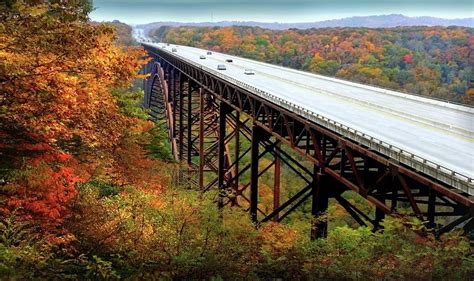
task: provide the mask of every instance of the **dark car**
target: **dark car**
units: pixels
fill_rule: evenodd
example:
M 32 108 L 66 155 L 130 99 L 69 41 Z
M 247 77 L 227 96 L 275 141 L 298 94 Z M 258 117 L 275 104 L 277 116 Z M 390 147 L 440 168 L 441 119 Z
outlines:
M 233 62 L 233 60 L 231 59 L 226 59 L 226 62 Z

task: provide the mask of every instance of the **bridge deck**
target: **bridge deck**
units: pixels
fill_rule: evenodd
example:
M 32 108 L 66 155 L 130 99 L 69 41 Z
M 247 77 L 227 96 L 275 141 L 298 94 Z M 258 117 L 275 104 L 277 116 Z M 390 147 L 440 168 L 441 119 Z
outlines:
M 312 112 L 316 113 L 400 149 L 405 153 L 412 154 L 427 161 L 439 169 L 467 183 L 460 189 L 474 196 L 473 182 L 474 174 L 474 109 L 472 108 L 405 94 L 370 86 L 322 76 L 214 52 L 210 55 L 206 55 L 206 50 L 183 46 L 174 45 L 163 48 L 164 44 L 154 44 L 146 43 L 167 51 L 171 54 L 193 62 L 216 73 L 218 64 L 225 64 L 227 69 L 219 72 L 221 77 L 237 80 Z M 244 75 L 245 68 L 255 70 L 255 75 Z M 225 60 L 229 58 L 234 59 L 230 64 Z M 199 59 L 200 55 L 205 55 L 207 59 Z M 177 52 L 171 52 L 171 48 L 177 48 Z

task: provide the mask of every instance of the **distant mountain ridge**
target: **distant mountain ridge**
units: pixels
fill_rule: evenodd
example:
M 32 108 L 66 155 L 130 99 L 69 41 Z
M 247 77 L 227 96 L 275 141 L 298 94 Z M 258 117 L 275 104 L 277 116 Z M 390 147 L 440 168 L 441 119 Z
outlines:
M 209 22 L 197 22 L 193 23 L 173 22 L 156 22 L 148 24 L 137 25 L 138 28 L 143 28 L 147 30 L 156 28 L 162 26 L 217 26 L 221 27 L 228 26 L 256 26 L 264 28 L 280 30 L 295 28 L 302 29 L 317 28 L 340 27 L 356 27 L 379 28 L 388 28 L 402 26 L 453 26 L 474 27 L 474 17 L 455 19 L 447 19 L 427 16 L 417 17 L 410 17 L 399 14 L 392 14 L 388 15 L 358 16 L 339 19 L 301 23 L 270 23 L 250 21 L 231 21 Z

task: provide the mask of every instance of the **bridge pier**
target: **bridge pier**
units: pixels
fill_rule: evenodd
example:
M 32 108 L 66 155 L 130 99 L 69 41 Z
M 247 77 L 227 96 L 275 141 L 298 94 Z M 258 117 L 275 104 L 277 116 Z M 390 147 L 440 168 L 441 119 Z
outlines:
M 258 203 L 258 190 L 259 168 L 259 142 L 260 136 L 262 132 L 260 131 L 258 126 L 254 124 L 252 128 L 252 132 L 251 155 L 251 170 L 250 201 L 250 213 L 251 219 L 254 224 L 258 223 L 257 213 Z
M 204 189 L 204 178 L 205 158 L 204 144 L 205 122 L 204 124 L 205 118 L 205 106 L 204 91 L 201 87 L 199 90 L 199 189 L 203 191 Z
M 179 160 L 182 161 L 184 160 L 184 144 L 185 124 L 184 115 L 185 113 L 184 102 L 186 95 L 187 91 L 186 87 L 189 87 L 189 85 L 185 80 L 185 78 L 180 75 L 179 86 L 179 95 L 178 93 L 179 99 L 179 129 L 178 131 L 179 135 L 178 139 L 179 149 L 178 148 L 179 156 Z
M 227 119 L 227 115 L 231 109 L 229 106 L 224 103 L 220 103 L 219 108 L 219 122 L 218 145 L 218 189 L 219 193 L 218 198 L 218 207 L 223 209 L 224 205 L 224 200 L 226 193 L 225 177 L 227 172 L 228 164 L 230 163 L 226 163 L 226 142 L 227 134 L 226 136 Z
M 281 149 L 281 145 L 279 141 L 275 147 L 274 153 L 275 157 L 274 169 L 273 196 L 273 211 L 278 209 L 280 206 L 280 196 L 281 174 L 281 161 L 280 157 L 279 149 Z M 279 218 L 279 214 L 277 213 L 274 218 L 273 220 L 277 222 Z
M 314 239 L 327 237 L 328 221 L 327 217 L 327 213 L 329 201 L 329 195 L 327 183 L 326 179 L 326 175 L 316 167 L 315 168 L 316 174 L 315 172 L 314 180 L 312 186 L 312 206 L 311 210 L 313 218 L 311 229 L 311 239 Z

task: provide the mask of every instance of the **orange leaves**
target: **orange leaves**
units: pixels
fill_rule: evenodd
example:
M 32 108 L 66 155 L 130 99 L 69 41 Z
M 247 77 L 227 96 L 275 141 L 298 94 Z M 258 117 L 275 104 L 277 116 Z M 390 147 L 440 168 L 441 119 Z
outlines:
M 55 227 L 62 223 L 69 213 L 68 206 L 69 202 L 74 198 L 77 193 L 75 187 L 76 183 L 84 179 L 75 174 L 74 166 L 76 162 L 71 160 L 71 155 L 54 151 L 50 146 L 44 143 L 38 143 L 34 144 L 20 144 L 15 150 L 27 152 L 30 156 L 25 166 L 14 175 L 7 184 L 6 190 L 9 190 L 9 196 L 3 211 L 6 212 L 17 210 L 17 214 L 26 219 L 37 221 L 44 229 Z
M 286 252 L 293 247 L 295 247 L 298 237 L 299 237 L 298 232 L 291 228 L 282 224 L 271 222 L 265 224 L 259 229 L 259 233 L 262 238 L 263 244 L 261 249 L 273 255 L 278 256 Z
M 41 18 L 27 18 L 20 22 L 13 20 L 6 22 L 4 31 L 0 31 L 0 37 L 5 38 L 0 44 L 0 58 L 3 62 L 3 66 L 0 70 L 1 106 L 7 106 L 9 113 L 0 115 L 2 123 L 17 127 L 21 127 L 28 132 L 40 135 L 53 145 L 59 140 L 70 140 L 75 137 L 81 138 L 82 144 L 93 147 L 111 147 L 115 144 L 129 121 L 120 114 L 115 99 L 110 93 L 111 89 L 117 87 L 128 87 L 136 77 L 145 53 L 141 48 L 131 48 L 125 49 L 112 45 L 114 35 L 109 27 L 102 25 L 91 25 L 84 23 L 44 23 Z M 49 32 L 43 30 L 47 24 Z M 22 34 L 22 38 L 17 38 L 18 34 Z M 9 46 L 5 42 L 12 42 Z
M 60 225 L 70 213 L 69 204 L 76 195 L 76 184 L 90 178 L 106 160 L 90 159 L 92 153 L 107 155 L 123 141 L 124 136 L 129 135 L 128 129 L 137 120 L 124 114 L 120 111 L 116 98 L 111 92 L 116 87 L 128 88 L 134 80 L 142 63 L 146 61 L 144 51 L 140 48 L 122 48 L 113 44 L 115 36 L 111 27 L 102 24 L 94 25 L 76 19 L 81 15 L 52 13 L 55 8 L 47 5 L 48 10 L 44 12 L 37 11 L 33 17 L 26 9 L 1 11 L 0 18 L 5 19 L 0 30 L 0 112 L 0 152 L 13 171 L 7 178 L 5 201 L 4 211 L 12 211 L 17 208 L 23 218 L 34 220 L 46 229 L 52 230 Z M 82 163 L 72 156 L 71 151 L 80 156 Z M 66 10 L 72 5 L 66 4 Z M 8 12 L 20 16 L 12 16 Z

